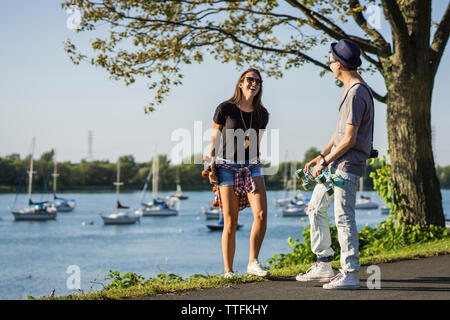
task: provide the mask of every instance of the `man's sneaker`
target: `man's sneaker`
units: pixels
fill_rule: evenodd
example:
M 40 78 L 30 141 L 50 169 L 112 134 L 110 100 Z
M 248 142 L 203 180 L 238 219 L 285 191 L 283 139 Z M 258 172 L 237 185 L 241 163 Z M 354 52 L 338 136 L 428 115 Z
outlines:
M 331 265 L 331 262 L 316 262 L 318 263 L 313 263 L 311 267 L 309 268 L 305 274 L 301 274 L 297 275 L 296 280 L 302 282 L 327 282 L 334 277 L 334 272 Z
M 323 285 L 324 290 L 325 289 L 335 290 L 356 289 L 360 289 L 360 282 L 358 277 L 358 273 L 357 271 L 353 272 L 343 271 L 345 270 L 340 270 L 339 274 L 338 274 L 328 283 Z
M 226 278 L 231 278 L 236 276 L 236 274 L 232 271 L 229 271 L 225 272 L 223 277 Z
M 249 266 L 248 264 L 247 273 L 248 274 L 255 275 L 263 277 L 266 277 L 270 275 L 270 273 L 266 270 L 263 267 L 259 262 L 258 260 L 254 260 Z

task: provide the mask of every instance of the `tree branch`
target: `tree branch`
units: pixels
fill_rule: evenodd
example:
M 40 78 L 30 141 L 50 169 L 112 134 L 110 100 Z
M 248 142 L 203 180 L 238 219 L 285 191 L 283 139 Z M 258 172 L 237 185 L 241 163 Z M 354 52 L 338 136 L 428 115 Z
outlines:
M 230 39 L 236 42 L 244 45 L 251 48 L 263 51 L 273 52 L 283 54 L 293 54 L 305 60 L 325 69 L 325 70 L 330 71 L 327 65 L 299 51 L 288 48 L 283 49 L 270 47 L 265 47 L 256 45 L 238 38 L 238 37 L 231 33 L 217 26 L 208 25 L 206 26 L 195 26 L 181 22 L 172 21 L 159 19 L 150 19 L 139 17 L 134 17 L 128 16 L 121 12 L 119 12 L 114 8 L 109 6 L 105 4 L 105 7 L 117 14 L 126 19 L 137 20 L 145 22 L 159 22 L 159 23 L 176 25 L 189 28 L 189 29 L 205 31 L 214 31 L 227 36 Z
M 432 51 L 431 54 L 432 59 L 433 75 L 435 74 L 437 70 L 442 56 L 450 35 L 450 2 L 442 18 L 438 28 L 434 35 L 430 50 Z
M 379 32 L 368 24 L 361 11 L 353 11 L 352 15 L 354 20 L 360 27 L 363 31 L 369 35 L 372 40 L 376 43 L 379 48 L 383 49 L 377 54 L 388 57 L 391 53 L 389 44 Z M 362 8 L 358 0 L 350 0 L 350 8 L 355 9 Z
M 387 101 L 387 94 L 386 94 L 383 96 L 382 96 L 376 92 L 371 88 L 370 89 L 374 98 L 375 99 L 380 102 L 382 103 L 386 103 Z
M 369 40 L 365 39 L 355 36 L 349 35 L 345 32 L 342 29 L 325 17 L 314 11 L 309 9 L 297 1 L 295 0 L 286 0 L 290 5 L 302 11 L 307 17 L 309 22 L 307 22 L 310 26 L 317 30 L 321 30 L 333 38 L 337 40 L 345 39 L 349 39 L 357 43 L 360 48 L 365 51 L 370 53 L 377 54 L 380 48 Z M 320 20 L 324 21 L 332 27 L 329 27 L 320 21 Z
M 380 61 L 376 60 L 368 55 L 368 54 L 363 51 L 361 51 L 361 54 L 365 59 L 376 67 L 380 73 L 383 73 L 383 70 L 382 65 Z
M 123 12 L 116 10 L 117 9 L 107 3 L 103 3 L 104 7 L 114 14 L 126 20 L 139 21 L 145 23 L 139 29 L 148 27 L 153 28 L 153 24 L 156 23 L 159 25 L 170 25 L 198 31 L 204 34 L 210 32 L 220 34 L 220 39 L 215 42 L 223 42 L 227 39 L 252 49 L 264 52 L 271 52 L 282 55 L 293 55 L 299 58 L 303 61 L 309 62 L 323 69 L 330 73 L 329 67 L 325 64 L 298 50 L 294 49 L 290 46 L 284 48 L 280 48 L 262 45 L 252 42 L 247 41 L 232 32 L 225 29 L 219 26 L 211 24 L 199 25 L 192 24 L 190 19 L 184 19 L 180 21 L 166 19 L 153 17 L 131 16 Z M 309 13 L 308 17 L 331 32 L 340 38 L 351 38 L 337 26 L 335 30 L 332 30 L 323 24 L 313 15 L 316 14 L 320 16 L 322 20 L 326 21 L 327 19 L 297 3 Z M 186 45 L 186 49 L 203 46 L 203 44 L 208 45 L 212 43 L 206 39 L 206 42 L 190 42 Z M 371 63 L 380 69 L 381 67 L 380 63 L 363 52 L 363 56 Z M 376 100 L 385 103 L 387 96 L 383 96 L 372 90 L 373 95 Z M 100 20 L 106 21 L 113 25 L 119 25 L 117 22 L 104 18 Z M 370 51 L 376 53 L 378 48 L 370 46 Z M 293 16 L 278 16 L 290 20 Z M 366 44 L 371 42 L 364 39 L 360 39 Z M 123 28 L 129 28 L 125 24 Z M 200 22 L 196 20 L 193 24 Z M 261 12 L 255 12 L 254 13 L 260 14 Z M 332 24 L 331 21 L 326 23 Z M 206 13 L 204 11 L 200 13 Z M 213 35 L 211 34 L 211 40 Z
M 395 46 L 396 52 L 402 55 L 409 50 L 410 46 L 410 39 L 408 31 L 405 20 L 396 0 L 382 0 L 383 7 L 385 16 L 391 25 L 393 38 Z

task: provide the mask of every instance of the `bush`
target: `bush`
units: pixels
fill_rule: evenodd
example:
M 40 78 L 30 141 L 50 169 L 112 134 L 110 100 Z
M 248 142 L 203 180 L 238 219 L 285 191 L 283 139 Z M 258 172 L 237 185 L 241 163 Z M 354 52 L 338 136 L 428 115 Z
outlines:
M 179 282 L 183 281 L 182 277 L 178 276 L 174 274 L 164 274 L 164 273 L 157 275 L 157 277 L 146 280 L 142 275 L 131 272 L 126 273 L 122 276 L 119 271 L 115 271 L 109 270 L 109 273 L 105 276 L 105 280 L 112 280 L 112 282 L 103 289 L 125 289 L 130 287 L 146 285 L 152 282 L 157 282 L 167 284 L 179 283 Z
M 396 227 L 394 216 L 391 216 L 374 228 L 366 226 L 359 232 L 359 241 L 360 257 L 368 257 L 383 251 L 388 250 L 397 249 L 411 244 L 441 239 L 448 236 L 448 230 L 444 227 L 435 226 L 423 227 L 416 225 L 408 225 Z M 310 226 L 307 228 L 303 227 L 302 236 L 303 234 L 303 243 L 300 243 L 299 239 L 288 238 L 288 247 L 292 252 L 285 254 L 278 254 L 267 260 L 267 264 L 272 268 L 280 268 L 300 264 L 307 264 L 316 261 L 316 256 L 311 250 Z M 339 261 L 340 257 L 340 250 L 337 233 L 337 227 L 331 224 L 330 229 L 332 244 L 332 248 L 335 252 L 334 261 Z
M 273 268 L 280 268 L 292 265 L 310 263 L 314 262 L 317 259 L 315 255 L 311 250 L 310 225 L 307 229 L 304 225 L 302 232 L 303 240 L 302 244 L 298 238 L 295 239 L 288 237 L 288 249 L 292 249 L 292 252 L 287 254 L 275 254 L 272 258 L 268 259 L 267 263 Z M 331 224 L 330 225 L 330 231 L 332 242 L 332 248 L 335 253 L 334 259 L 339 260 L 340 256 L 340 248 L 338 240 L 337 231 L 337 227 Z

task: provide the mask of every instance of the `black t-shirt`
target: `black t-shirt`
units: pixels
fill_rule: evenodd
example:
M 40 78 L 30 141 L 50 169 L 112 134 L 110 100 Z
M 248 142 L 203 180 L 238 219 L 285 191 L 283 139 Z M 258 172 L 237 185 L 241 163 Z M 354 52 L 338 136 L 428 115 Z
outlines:
M 261 119 L 260 121 L 254 112 L 247 112 L 241 111 L 236 105 L 226 100 L 217 107 L 213 118 L 214 122 L 222 126 L 221 136 L 215 142 L 215 150 L 216 156 L 224 159 L 233 160 L 234 162 L 241 163 L 245 161 L 254 161 L 259 155 L 259 151 L 258 134 L 260 129 L 265 129 L 267 125 L 269 116 L 267 111 L 264 107 L 261 111 Z M 231 140 L 231 144 L 226 142 Z M 245 148 L 246 144 L 249 147 Z

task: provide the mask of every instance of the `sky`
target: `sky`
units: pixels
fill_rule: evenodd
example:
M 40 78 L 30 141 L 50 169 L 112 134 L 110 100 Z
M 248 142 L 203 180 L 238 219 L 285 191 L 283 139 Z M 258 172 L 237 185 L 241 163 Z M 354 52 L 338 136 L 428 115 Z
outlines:
M 170 95 L 156 111 L 148 115 L 144 114 L 144 108 L 151 100 L 153 93 L 147 89 L 148 79 L 138 79 L 133 85 L 127 86 L 122 82 L 109 79 L 109 75 L 105 70 L 83 63 L 75 67 L 64 50 L 64 41 L 68 38 L 81 47 L 89 47 L 89 40 L 98 36 L 95 32 L 78 34 L 65 25 L 70 15 L 61 8 L 61 1 L 53 0 L 0 1 L 0 73 L 0 156 L 17 153 L 24 157 L 29 153 L 32 137 L 36 138 L 36 157 L 52 149 L 56 149 L 58 161 L 78 162 L 89 155 L 89 131 L 92 132 L 92 159 L 115 161 L 122 155 L 133 155 L 137 162 L 148 162 L 156 151 L 170 156 L 179 141 L 173 141 L 172 135 L 177 132 L 188 132 L 193 140 L 196 125 L 203 135 L 210 128 L 215 109 L 220 103 L 233 95 L 235 83 L 243 69 L 237 69 L 233 63 L 223 64 L 207 57 L 202 64 L 194 64 L 181 67 L 185 76 L 182 86 L 172 88 Z M 320 68 L 307 64 L 301 67 L 287 71 L 281 79 L 264 78 L 263 102 L 271 115 L 267 130 L 279 130 L 279 157 L 281 161 L 296 159 L 301 161 L 306 150 L 313 146 L 320 149 L 325 147 L 335 130 L 337 121 L 337 105 L 343 90 L 336 86 L 331 72 L 320 78 Z M 431 117 L 435 163 L 442 166 L 450 165 L 450 129 L 449 86 L 450 54 L 448 44 L 436 76 L 432 100 Z M 375 102 L 375 118 L 374 145 L 383 156 L 388 148 L 386 128 L 386 105 Z M 362 75 L 377 92 L 385 94 L 384 80 L 378 75 Z M 433 20 L 439 21 L 449 1 L 433 1 Z M 311 54 L 321 61 L 329 48 L 329 43 Z M 386 38 L 390 38 L 388 25 L 383 19 L 379 30 Z M 351 24 L 344 27 L 349 33 L 358 31 Z M 201 147 L 208 145 L 205 139 Z M 173 157 L 174 164 L 179 161 Z

